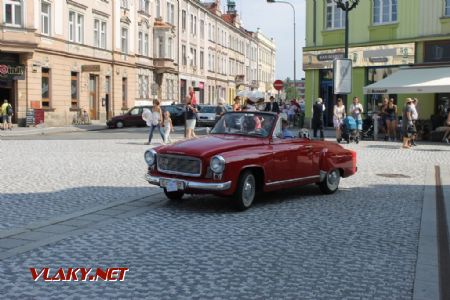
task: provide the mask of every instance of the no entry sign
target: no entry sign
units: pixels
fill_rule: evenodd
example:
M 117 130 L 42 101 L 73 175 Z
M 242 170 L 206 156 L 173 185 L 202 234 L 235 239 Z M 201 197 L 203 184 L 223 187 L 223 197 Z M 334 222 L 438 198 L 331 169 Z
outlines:
M 273 85 L 276 90 L 278 90 L 278 91 L 283 89 L 284 84 L 282 80 L 277 80 L 275 81 L 274 81 Z

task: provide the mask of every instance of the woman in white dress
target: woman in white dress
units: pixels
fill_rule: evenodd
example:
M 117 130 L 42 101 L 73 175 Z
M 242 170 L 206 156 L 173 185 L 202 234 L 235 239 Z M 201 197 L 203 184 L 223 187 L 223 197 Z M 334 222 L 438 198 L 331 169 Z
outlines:
M 338 98 L 337 103 L 334 107 L 333 112 L 333 121 L 334 127 L 336 131 L 336 137 L 338 142 L 340 142 L 342 133 L 340 128 L 346 115 L 345 111 L 345 107 L 343 104 L 343 100 L 340 98 Z

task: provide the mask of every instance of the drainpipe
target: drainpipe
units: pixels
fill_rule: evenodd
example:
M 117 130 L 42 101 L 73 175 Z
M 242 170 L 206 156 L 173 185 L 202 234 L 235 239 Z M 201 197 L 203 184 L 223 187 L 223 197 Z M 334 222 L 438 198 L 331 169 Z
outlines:
M 316 27 L 317 19 L 316 21 L 317 15 L 317 4 L 316 0 L 313 0 L 313 43 L 314 49 L 316 46 L 316 35 L 317 25 Z M 315 70 L 313 70 L 312 73 L 312 89 L 311 108 L 313 104 L 315 99 Z M 310 128 L 312 128 L 312 117 L 311 115 L 310 122 Z
M 111 97 L 110 102 L 110 106 L 112 110 L 111 116 L 112 118 L 115 114 L 115 97 L 114 92 L 115 88 L 115 67 L 114 69 L 115 63 L 114 51 L 115 47 L 115 33 L 116 35 L 115 28 L 115 1 L 117 0 L 115 0 L 111 2 L 112 8 L 112 47 L 111 51 L 112 59 L 111 63 L 112 69 L 111 80 L 109 88 L 110 88 L 110 93 Z

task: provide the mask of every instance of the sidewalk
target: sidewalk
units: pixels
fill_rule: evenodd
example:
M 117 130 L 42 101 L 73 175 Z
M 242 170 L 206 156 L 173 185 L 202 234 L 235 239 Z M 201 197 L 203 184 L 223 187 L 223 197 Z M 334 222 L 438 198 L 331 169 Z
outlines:
M 107 125 L 97 124 L 92 124 L 90 125 L 71 125 L 59 127 L 49 127 L 45 125 L 38 125 L 35 127 L 15 127 L 11 130 L 0 130 L 0 137 L 11 137 L 18 136 L 37 135 L 55 133 L 83 132 L 88 131 L 94 131 L 107 129 Z

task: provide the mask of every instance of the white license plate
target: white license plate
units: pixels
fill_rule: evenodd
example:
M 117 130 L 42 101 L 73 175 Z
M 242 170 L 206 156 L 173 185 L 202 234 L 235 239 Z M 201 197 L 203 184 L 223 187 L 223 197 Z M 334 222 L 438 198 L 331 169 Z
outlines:
M 173 192 L 179 190 L 184 190 L 184 184 L 182 181 L 170 180 L 162 180 L 161 183 L 161 187 L 165 187 L 168 192 Z

